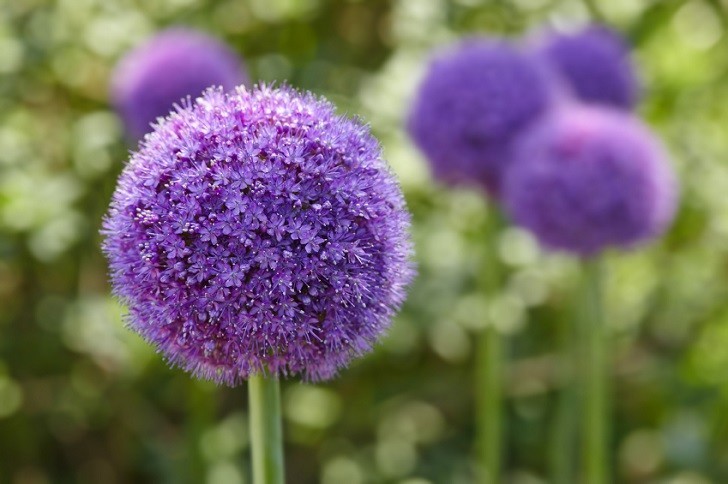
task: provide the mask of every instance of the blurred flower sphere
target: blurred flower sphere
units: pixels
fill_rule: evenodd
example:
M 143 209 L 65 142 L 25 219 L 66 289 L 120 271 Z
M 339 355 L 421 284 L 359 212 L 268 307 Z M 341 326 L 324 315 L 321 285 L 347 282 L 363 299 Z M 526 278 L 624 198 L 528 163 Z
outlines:
M 503 201 L 515 222 L 532 231 L 544 246 L 583 255 L 591 255 L 609 247 L 627 248 L 655 237 L 664 231 L 672 219 L 676 203 L 676 182 L 661 144 L 643 124 L 628 114 L 612 109 L 571 105 L 560 108 L 524 135 L 515 151 L 515 160 L 506 176 Z
M 405 287 L 414 275 L 410 262 L 409 217 L 399 186 L 381 155 L 380 146 L 363 124 L 335 115 L 333 106 L 324 100 L 283 87 L 279 89 L 263 86 L 247 90 L 243 87 L 226 95 L 220 89 L 208 90 L 195 104 L 178 109 L 146 137 L 122 174 L 104 225 L 104 250 L 110 262 L 114 290 L 129 307 L 131 327 L 156 346 L 172 362 L 200 377 L 235 386 L 253 373 L 298 374 L 309 380 L 329 379 L 355 356 L 367 352 L 386 328 L 405 296 Z
M 615 31 L 601 25 L 594 25 L 572 34 L 552 34 L 543 38 L 536 49 L 539 56 L 547 62 L 578 99 L 588 103 L 595 103 L 628 110 L 633 108 L 638 101 L 640 88 L 639 82 L 626 41 Z
M 208 87 L 221 86 L 226 90 L 248 82 L 247 74 L 237 54 L 220 41 L 201 32 L 179 27 L 169 29 L 156 35 L 129 53 L 118 63 L 112 77 L 111 97 L 125 124 L 129 139 L 138 140 L 152 129 L 150 125 L 158 118 L 168 115 L 176 103 L 189 96 L 197 97 Z
M 431 164 L 435 177 L 447 183 L 469 185 L 484 188 L 492 194 L 499 193 L 502 170 L 509 163 L 512 141 L 520 132 L 543 113 L 550 104 L 550 91 L 548 82 L 535 62 L 507 41 L 484 38 L 470 38 L 435 55 L 415 97 L 409 116 L 407 128 L 412 138 Z

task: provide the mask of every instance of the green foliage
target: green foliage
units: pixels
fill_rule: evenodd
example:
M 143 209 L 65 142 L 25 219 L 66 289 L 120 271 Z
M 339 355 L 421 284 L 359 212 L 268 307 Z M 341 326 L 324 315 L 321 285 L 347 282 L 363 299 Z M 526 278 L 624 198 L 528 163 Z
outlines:
M 488 302 L 481 296 L 487 205 L 476 193 L 448 191 L 433 184 L 424 162 L 401 130 L 407 103 L 431 48 L 472 32 L 515 35 L 544 23 L 564 26 L 602 17 L 630 35 L 647 89 L 641 112 L 667 142 L 682 183 L 682 206 L 674 227 L 662 242 L 642 251 L 608 257 L 607 322 L 615 338 L 614 365 L 613 471 L 617 482 L 728 483 L 728 164 L 728 133 L 725 119 L 728 102 L 728 14 L 721 0 L 591 0 L 432 1 L 294 0 L 6 0 L 0 3 L 0 483 L 89 482 L 247 483 L 249 467 L 245 389 L 216 388 L 168 368 L 152 349 L 123 327 L 123 309 L 109 296 L 105 262 L 99 253 L 99 224 L 127 153 L 121 125 L 107 103 L 108 77 L 119 56 L 158 28 L 182 22 L 222 36 L 247 59 L 253 79 L 287 82 L 328 96 L 343 110 L 370 121 L 403 185 L 412 210 L 419 274 L 405 308 L 381 347 L 330 384 L 313 386 L 288 381 L 283 388 L 288 475 L 293 483 L 466 483 L 472 480 L 473 333 L 491 323 L 512 336 L 507 374 L 507 474 L 513 483 L 547 483 L 551 428 L 560 381 L 559 328 L 572 314 L 570 299 L 576 292 L 577 266 L 565 257 L 542 254 L 527 233 L 509 227 L 494 241 L 510 274 L 501 292 Z

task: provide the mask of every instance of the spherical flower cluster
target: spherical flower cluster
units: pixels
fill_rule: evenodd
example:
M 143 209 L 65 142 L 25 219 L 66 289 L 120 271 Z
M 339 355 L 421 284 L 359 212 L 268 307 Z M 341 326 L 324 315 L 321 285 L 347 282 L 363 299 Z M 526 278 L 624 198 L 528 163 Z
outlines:
M 572 90 L 576 97 L 585 102 L 603 104 L 622 109 L 632 109 L 637 102 L 640 88 L 636 73 L 630 57 L 628 45 L 618 33 L 603 26 L 592 26 L 574 34 L 568 35 L 552 35 L 545 38 L 543 42 L 537 49 L 539 56 L 544 59 Z
M 209 86 L 221 86 L 227 90 L 248 81 L 247 75 L 238 56 L 229 48 L 217 40 L 199 32 L 182 28 L 172 28 L 155 36 L 132 51 L 121 60 L 112 76 L 111 98 L 124 121 L 130 139 L 137 140 L 151 130 L 150 124 L 160 117 L 168 115 L 176 103 L 189 96 L 197 97 Z
M 483 187 L 493 194 L 498 194 L 503 168 L 508 165 L 513 139 L 527 126 L 542 114 L 549 105 L 549 87 L 538 66 L 527 56 L 505 41 L 482 38 L 471 38 L 435 56 L 418 90 L 409 116 L 408 130 L 412 138 L 428 159 L 437 178 L 448 183 L 467 184 Z
M 399 186 L 382 157 L 380 147 L 365 125 L 336 115 L 330 103 L 286 87 L 278 89 L 264 86 L 246 90 L 243 86 L 226 95 L 219 89 L 209 90 L 192 105 L 179 108 L 146 137 L 120 177 L 103 229 L 114 291 L 129 306 L 129 325 L 152 343 L 173 363 L 199 376 L 234 386 L 255 372 L 271 375 L 301 374 L 305 379 L 318 380 L 331 377 L 354 357 L 368 351 L 387 327 L 405 296 L 405 288 L 413 276 L 410 260 L 409 217 Z
M 505 179 L 503 201 L 515 222 L 530 230 L 545 246 L 585 256 L 592 255 L 608 247 L 628 248 L 663 233 L 673 215 L 676 203 L 676 184 L 661 146 L 644 125 L 626 113 L 607 108 L 570 106 L 558 111 L 523 137 L 514 156 L 514 162 Z

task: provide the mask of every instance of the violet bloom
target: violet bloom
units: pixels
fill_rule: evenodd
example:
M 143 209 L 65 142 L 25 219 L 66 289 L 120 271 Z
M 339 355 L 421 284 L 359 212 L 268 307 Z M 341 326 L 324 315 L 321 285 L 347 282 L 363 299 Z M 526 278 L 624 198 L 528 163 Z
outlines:
M 247 90 L 242 86 L 227 94 L 216 88 L 164 119 L 144 140 L 121 175 L 103 229 L 114 291 L 129 306 L 129 325 L 160 350 L 169 361 L 200 377 L 234 386 L 255 372 L 276 375 L 300 374 L 309 381 L 330 378 L 355 356 L 367 352 L 389 326 L 393 315 L 405 298 L 405 288 L 413 276 L 408 229 L 410 218 L 399 186 L 382 157 L 381 149 L 365 125 L 336 115 L 333 106 L 324 100 L 286 87 L 278 89 L 262 86 Z
M 176 103 L 189 96 L 196 98 L 209 86 L 222 86 L 226 91 L 249 80 L 240 60 L 234 51 L 213 37 L 190 29 L 173 28 L 156 35 L 126 55 L 119 63 L 112 76 L 111 94 L 113 102 L 123 119 L 130 139 L 137 140 L 150 131 L 150 125 L 158 118 L 168 115 Z
M 504 41 L 482 38 L 470 38 L 436 55 L 432 61 L 414 99 L 407 126 L 411 136 L 431 164 L 435 177 L 447 183 L 481 186 L 496 195 L 499 190 L 501 173 L 509 161 L 512 141 L 522 130 L 544 112 L 549 104 L 550 89 L 536 64 L 512 45 Z
M 634 107 L 639 97 L 640 85 L 630 57 L 629 47 L 624 39 L 615 31 L 603 26 L 592 26 L 574 34 L 554 34 L 546 38 L 538 48 L 539 55 L 550 65 L 572 90 L 576 97 L 585 102 L 603 104 L 628 110 Z
M 596 107 L 575 107 L 567 107 L 541 122 L 523 137 L 515 154 L 515 160 L 505 179 L 503 201 L 515 222 L 531 231 L 544 246 L 586 256 L 592 255 L 608 247 L 627 248 L 656 237 L 664 231 L 673 218 L 676 202 L 676 182 L 661 145 L 646 127 L 630 115 L 616 110 Z

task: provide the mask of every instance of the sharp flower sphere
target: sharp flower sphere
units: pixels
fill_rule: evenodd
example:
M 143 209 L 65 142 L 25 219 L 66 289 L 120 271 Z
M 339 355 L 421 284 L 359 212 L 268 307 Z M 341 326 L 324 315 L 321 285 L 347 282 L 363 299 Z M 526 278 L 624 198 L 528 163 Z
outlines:
M 405 288 L 413 276 L 408 228 L 410 220 L 401 191 L 367 126 L 336 115 L 329 102 L 291 89 L 262 86 L 224 94 L 221 90 L 208 90 L 200 99 L 165 118 L 143 142 L 120 177 L 104 227 L 104 250 L 109 260 L 114 290 L 130 308 L 129 324 L 174 363 L 198 376 L 234 386 L 254 373 L 299 374 L 310 381 L 330 378 L 354 357 L 367 352 L 388 327 L 392 317 L 405 298 Z

